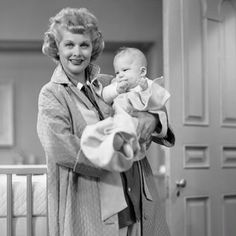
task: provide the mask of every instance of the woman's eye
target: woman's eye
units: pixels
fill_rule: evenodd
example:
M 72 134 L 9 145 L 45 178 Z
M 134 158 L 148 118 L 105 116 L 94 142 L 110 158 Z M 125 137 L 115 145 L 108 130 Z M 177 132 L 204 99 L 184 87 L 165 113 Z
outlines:
M 90 46 L 87 44 L 82 44 L 81 47 L 84 48 L 88 48 Z
M 66 43 L 65 46 L 69 48 L 72 48 L 73 47 L 73 43 Z

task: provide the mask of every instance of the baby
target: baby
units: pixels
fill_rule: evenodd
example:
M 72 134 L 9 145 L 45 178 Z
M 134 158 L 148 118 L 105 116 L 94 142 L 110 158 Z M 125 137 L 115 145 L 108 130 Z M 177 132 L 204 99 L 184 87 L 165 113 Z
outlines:
M 146 77 L 147 69 L 147 61 L 145 56 L 139 49 L 133 48 L 126 48 L 124 47 L 119 49 L 119 50 L 115 56 L 113 61 L 113 65 L 116 77 L 113 79 L 111 84 L 103 88 L 102 95 L 104 101 L 111 104 L 116 97 L 120 94 L 130 91 L 134 91 L 138 92 L 146 90 L 148 87 L 148 81 Z M 149 79 L 149 83 L 151 82 Z
M 146 77 L 147 71 L 147 61 L 145 56 L 142 51 L 136 48 L 121 47 L 117 53 L 114 58 L 113 64 L 116 77 L 112 80 L 111 84 L 103 88 L 102 92 L 102 96 L 105 102 L 109 103 L 109 104 L 113 103 L 114 109 L 116 113 L 119 107 L 123 109 L 131 115 L 135 111 L 146 111 L 159 114 L 161 122 L 165 120 L 165 112 L 161 111 L 163 108 L 170 95 L 165 89 L 158 85 L 160 78 L 153 80 L 151 80 Z M 122 147 L 124 142 L 121 137 L 117 136 L 114 145 L 114 149 L 118 150 Z
M 146 111 L 159 116 L 159 119 L 163 127 L 167 127 L 167 119 L 165 109 L 165 104 L 171 95 L 159 84 L 161 78 L 151 80 L 146 77 L 147 71 L 147 61 L 145 56 L 138 48 L 122 47 L 114 57 L 113 64 L 116 77 L 112 80 L 110 84 L 104 87 L 100 84 L 99 89 L 95 92 L 102 97 L 105 102 L 112 105 L 114 112 L 113 117 L 108 118 L 87 129 L 83 134 L 81 140 L 81 147 L 85 154 L 88 150 L 92 153 L 91 149 L 97 149 L 96 159 L 100 152 L 101 154 L 100 160 L 104 161 L 104 155 L 101 150 L 109 151 L 109 156 L 107 153 L 107 159 L 117 156 L 117 152 L 122 153 L 125 158 L 133 158 L 136 160 L 143 158 L 145 156 L 146 148 L 146 140 L 141 140 L 140 136 L 137 132 L 138 120 L 133 115 L 135 111 Z M 157 134 L 158 138 L 166 137 L 167 128 L 162 128 L 162 132 Z M 120 160 L 118 157 L 115 161 Z

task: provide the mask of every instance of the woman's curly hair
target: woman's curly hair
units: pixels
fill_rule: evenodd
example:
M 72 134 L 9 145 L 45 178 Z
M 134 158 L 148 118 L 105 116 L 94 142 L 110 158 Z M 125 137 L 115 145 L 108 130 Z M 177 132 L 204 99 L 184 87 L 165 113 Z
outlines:
M 88 33 L 90 34 L 92 43 L 92 50 L 91 61 L 94 61 L 102 52 L 104 48 L 104 42 L 103 37 L 101 33 L 98 28 L 98 22 L 96 17 L 90 12 L 85 8 L 63 8 L 60 12 L 50 19 L 49 29 L 45 32 L 43 45 L 42 48 L 42 52 L 46 55 L 50 57 L 57 62 L 59 61 L 58 49 L 57 45 L 60 40 L 60 30 L 65 29 L 69 31 L 69 32 L 81 34 Z

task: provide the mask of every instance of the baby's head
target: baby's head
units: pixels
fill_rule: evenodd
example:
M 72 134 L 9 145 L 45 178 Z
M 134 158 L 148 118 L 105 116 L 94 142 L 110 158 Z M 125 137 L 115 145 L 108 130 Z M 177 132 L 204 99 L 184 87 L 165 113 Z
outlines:
M 114 68 L 116 76 L 117 79 L 125 77 L 128 79 L 129 84 L 129 88 L 133 88 L 137 86 L 138 85 L 138 81 L 141 77 L 145 77 L 147 72 L 147 61 L 145 56 L 142 51 L 136 48 L 127 47 L 123 47 L 119 49 L 114 58 L 113 63 Z

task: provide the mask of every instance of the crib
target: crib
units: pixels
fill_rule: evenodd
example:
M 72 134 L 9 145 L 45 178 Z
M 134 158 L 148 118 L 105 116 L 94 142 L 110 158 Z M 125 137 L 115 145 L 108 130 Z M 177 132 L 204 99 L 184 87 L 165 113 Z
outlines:
M 0 236 L 48 236 L 47 210 L 47 184 L 46 165 L 15 165 L 17 166 L 0 165 Z

